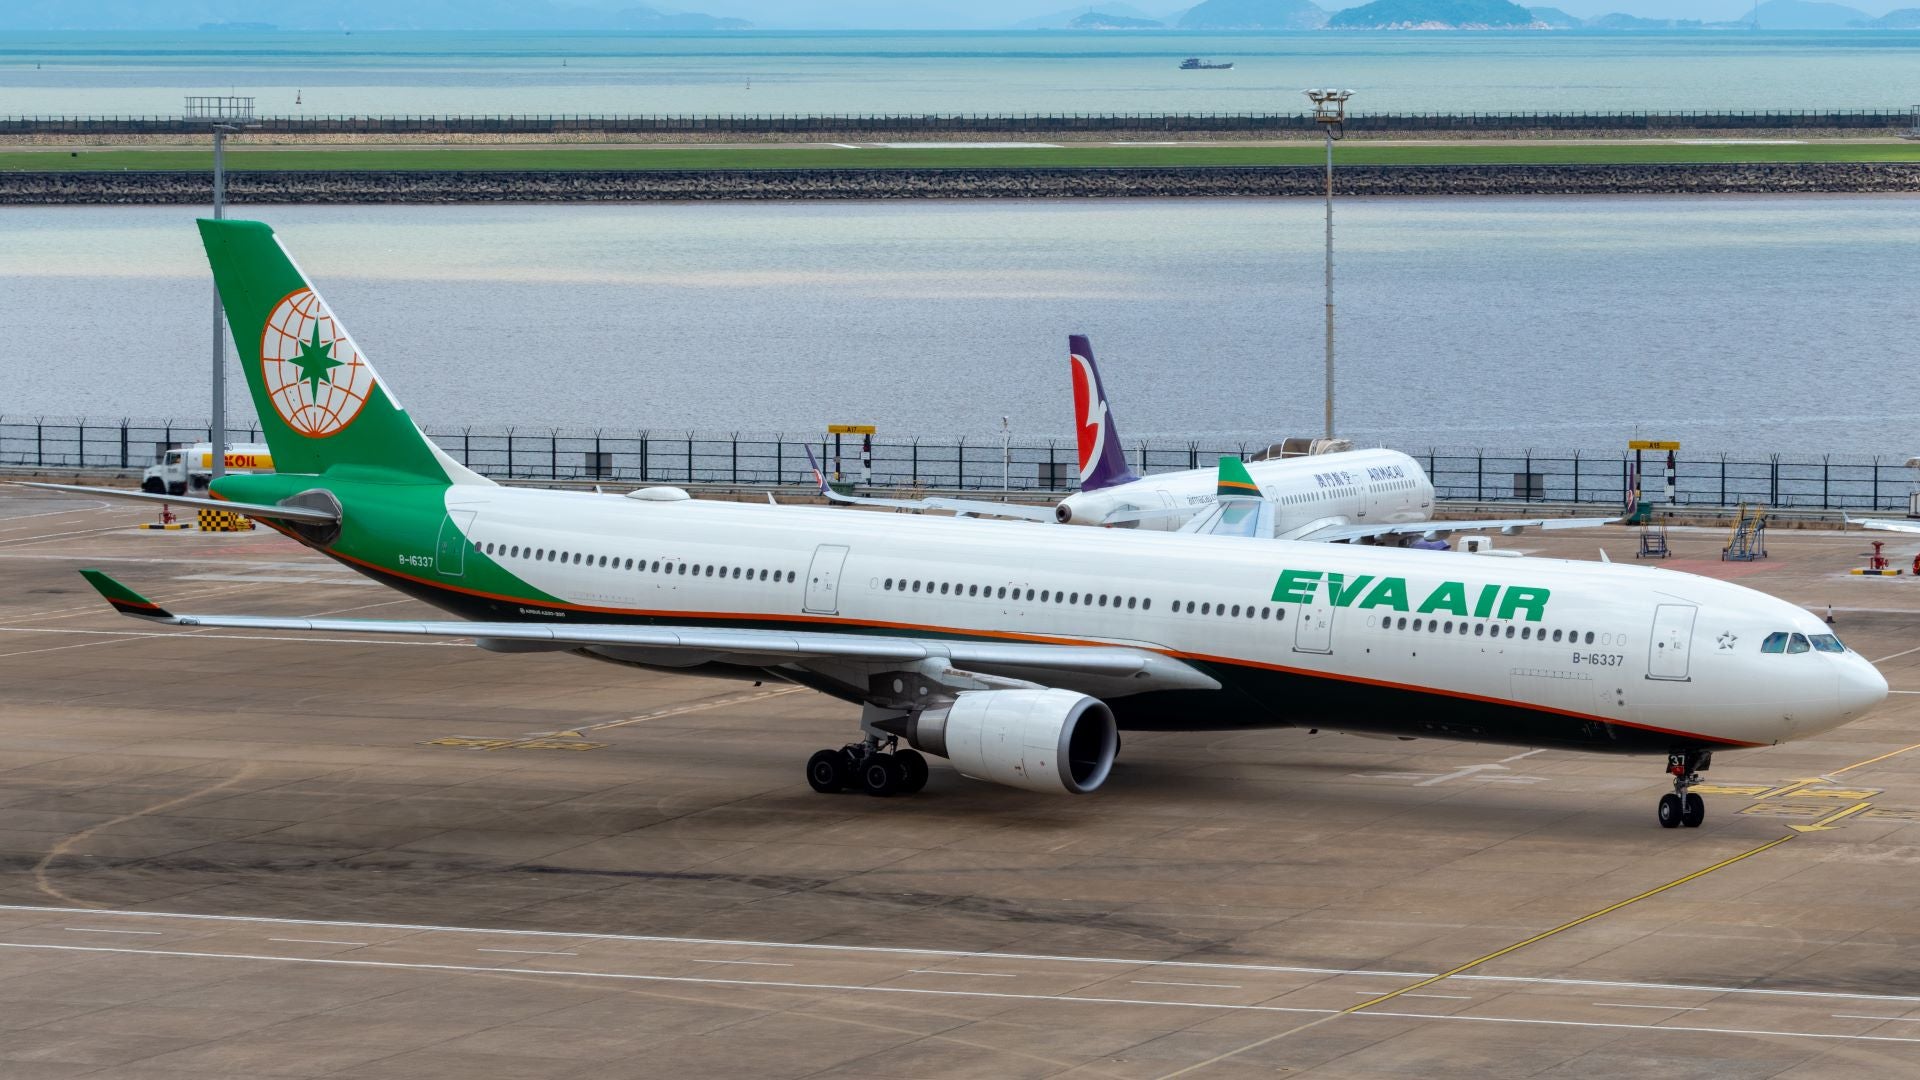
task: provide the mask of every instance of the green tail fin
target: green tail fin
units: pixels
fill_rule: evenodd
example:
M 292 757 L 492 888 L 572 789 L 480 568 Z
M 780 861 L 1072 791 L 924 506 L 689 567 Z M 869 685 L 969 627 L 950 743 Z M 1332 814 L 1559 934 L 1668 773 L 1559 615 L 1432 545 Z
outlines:
M 1222 456 L 1219 461 L 1217 496 L 1221 498 L 1260 498 L 1261 493 L 1241 459 L 1235 456 Z
M 424 436 L 389 391 L 354 341 L 266 224 L 249 221 L 201 219 L 198 225 L 251 395 L 278 472 L 317 475 L 339 467 L 362 473 L 391 473 L 414 482 L 488 483 L 447 457 Z

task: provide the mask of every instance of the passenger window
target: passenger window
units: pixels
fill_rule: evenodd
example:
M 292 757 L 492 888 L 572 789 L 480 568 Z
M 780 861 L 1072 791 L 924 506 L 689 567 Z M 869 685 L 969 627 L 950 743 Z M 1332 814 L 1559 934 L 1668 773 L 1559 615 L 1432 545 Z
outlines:
M 921 590 L 921 582 L 917 580 L 912 582 L 911 591 L 918 594 Z
M 1036 593 L 1034 589 L 1029 588 L 1026 591 L 1025 599 L 1030 602 L 1035 599 Z
M 1557 629 L 1552 632 L 1552 640 L 1555 642 L 1559 642 L 1562 637 L 1562 631 Z
M 1271 609 L 1267 607 L 1262 607 L 1260 613 L 1260 617 L 1264 620 L 1271 619 Z
M 1077 604 L 1079 601 L 1079 594 L 1076 592 L 1072 592 L 1069 597 L 1068 603 L 1073 604 Z
M 884 591 L 891 591 L 893 587 L 893 579 L 889 578 L 884 580 L 883 587 Z
M 1484 624 L 1474 624 L 1474 636 L 1483 636 L 1485 632 L 1485 628 Z
M 1785 653 L 1788 634 L 1784 632 L 1775 632 L 1768 635 L 1764 640 L 1761 646 L 1761 652 L 1767 654 Z
M 1051 590 L 1041 590 L 1039 598 L 1042 603 L 1050 602 Z
M 1133 597 L 1129 597 L 1127 600 L 1127 606 L 1129 610 L 1135 609 L 1137 602 L 1137 598 Z
M 1150 610 L 1151 604 L 1150 598 L 1143 598 L 1141 602 L 1142 610 Z
M 1185 608 L 1186 613 L 1191 614 L 1195 613 L 1196 606 L 1195 602 L 1187 600 Z
M 1453 632 L 1454 624 L 1450 619 L 1444 623 L 1444 632 L 1450 634 Z
M 1107 606 L 1108 598 L 1108 594 L 1099 594 L 1098 601 L 1098 606 L 1103 607 Z
M 969 585 L 967 591 L 967 596 L 972 597 L 977 596 L 978 592 L 978 588 L 977 585 Z
M 1240 605 L 1232 605 L 1232 614 L 1234 617 L 1238 617 L 1240 610 Z
M 1811 648 L 1805 635 L 1798 633 L 1792 633 L 1787 649 L 1788 654 L 1798 654 L 1808 652 Z
M 680 563 L 677 568 L 676 573 L 681 576 L 685 576 L 688 572 L 689 567 L 688 564 Z
M 1595 633 L 1590 631 L 1585 633 L 1585 643 L 1589 645 L 1594 644 L 1595 640 Z
M 941 595 L 947 595 L 950 587 L 948 583 L 942 582 L 940 588 Z
M 1211 613 L 1211 604 L 1210 603 L 1202 603 L 1200 611 L 1203 616 Z
M 1415 618 L 1412 625 L 1412 629 L 1417 632 L 1423 628 L 1423 619 Z
M 998 589 L 998 599 L 1006 599 L 1008 594 L 1008 590 L 1005 586 Z
M 1847 650 L 1836 636 L 1828 634 L 1810 635 L 1811 644 L 1816 651 L 1832 653 L 1843 653 Z
M 789 583 L 793 582 L 795 580 L 796 574 L 793 570 L 789 570 L 786 576 Z
M 1509 624 L 1505 628 L 1505 638 L 1512 639 L 1515 635 L 1515 627 Z

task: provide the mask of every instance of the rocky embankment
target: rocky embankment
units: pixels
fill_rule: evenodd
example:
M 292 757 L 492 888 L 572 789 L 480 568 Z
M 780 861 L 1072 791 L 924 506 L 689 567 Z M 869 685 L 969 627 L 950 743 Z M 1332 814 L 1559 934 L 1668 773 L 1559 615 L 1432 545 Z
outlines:
M 228 199 L 235 204 L 342 203 L 434 203 L 994 198 L 1312 196 L 1324 191 L 1324 172 L 1317 166 L 1257 167 L 633 171 L 245 171 L 228 174 Z M 1767 163 L 1763 164 L 1339 166 L 1335 190 L 1346 196 L 1558 195 L 1920 192 L 1920 163 Z M 211 201 L 211 179 L 205 172 L 0 172 L 0 204 L 27 205 L 197 204 Z

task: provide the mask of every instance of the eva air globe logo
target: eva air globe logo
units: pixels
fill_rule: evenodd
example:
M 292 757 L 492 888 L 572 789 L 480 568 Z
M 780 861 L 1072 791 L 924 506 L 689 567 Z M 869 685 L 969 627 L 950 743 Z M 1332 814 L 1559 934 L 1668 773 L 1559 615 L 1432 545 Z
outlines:
M 276 411 L 291 428 L 305 436 L 319 438 L 330 436 L 346 428 L 364 405 L 374 386 L 373 372 L 319 296 L 304 287 L 281 300 L 265 323 L 260 353 L 266 391 Z

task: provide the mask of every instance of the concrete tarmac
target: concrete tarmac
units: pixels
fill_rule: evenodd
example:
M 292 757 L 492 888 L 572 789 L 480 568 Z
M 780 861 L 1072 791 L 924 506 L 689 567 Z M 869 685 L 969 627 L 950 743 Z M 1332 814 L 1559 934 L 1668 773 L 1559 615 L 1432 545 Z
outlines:
M 149 1078 L 1074 1077 L 1897 1077 L 1920 1073 L 1920 709 L 1920 580 L 1859 578 L 1861 534 L 1778 532 L 1765 563 L 1719 563 L 1723 530 L 1674 530 L 1672 567 L 1724 577 L 1835 613 L 1837 632 L 1885 671 L 1896 693 L 1870 718 L 1807 742 L 1717 757 L 1701 830 L 1658 829 L 1663 760 L 1285 731 L 1129 735 L 1113 779 L 1093 797 L 1051 798 L 977 784 L 936 763 L 929 789 L 909 799 L 814 795 L 801 774 L 807 754 L 853 736 L 850 710 L 810 691 L 643 673 L 558 655 L 493 656 L 466 644 L 164 628 L 114 615 L 73 571 L 99 565 L 176 610 L 406 618 L 425 610 L 269 531 L 235 535 L 135 531 L 144 510 L 24 493 L 0 488 L 0 1076 Z M 1519 551 L 1631 562 L 1636 534 L 1618 529 L 1496 539 Z

